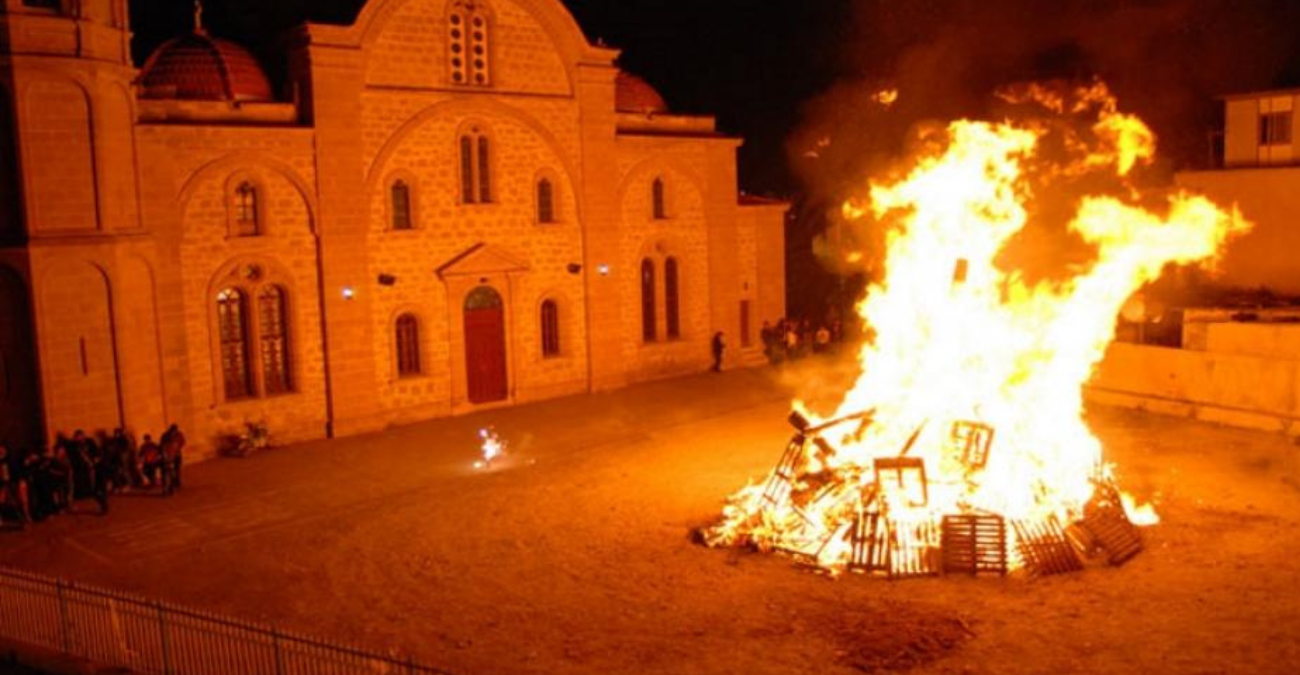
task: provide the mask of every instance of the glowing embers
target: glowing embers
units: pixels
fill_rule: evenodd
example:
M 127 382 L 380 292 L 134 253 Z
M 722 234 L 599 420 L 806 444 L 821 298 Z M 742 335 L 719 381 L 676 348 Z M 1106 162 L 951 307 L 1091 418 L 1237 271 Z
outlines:
M 499 460 L 504 454 L 506 450 L 506 444 L 499 436 L 494 428 L 490 426 L 479 430 L 478 435 L 482 442 L 480 448 L 482 459 L 475 462 L 474 467 L 480 470 L 488 470 L 492 468 L 494 460 Z

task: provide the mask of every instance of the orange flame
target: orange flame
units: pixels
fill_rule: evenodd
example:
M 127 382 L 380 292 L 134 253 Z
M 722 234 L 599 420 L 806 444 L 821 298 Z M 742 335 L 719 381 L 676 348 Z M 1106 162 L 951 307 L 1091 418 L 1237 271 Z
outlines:
M 1067 93 L 1037 86 L 1003 94 L 1009 102 L 1034 104 L 1054 117 L 1087 115 L 1085 132 L 1065 131 L 1069 157 L 1062 162 L 1039 155 L 1045 138 L 1061 129 L 1049 124 L 960 120 L 949 125 L 937 149 L 919 158 L 901 181 L 871 184 L 870 200 L 845 203 L 844 217 L 888 223 L 885 278 L 871 287 L 857 309 L 874 337 L 859 350 L 862 374 L 830 419 L 873 410 L 870 425 L 848 425 L 804 454 L 795 491 L 817 486 L 797 502 L 765 499 L 760 484 L 741 490 L 725 505 L 722 522 L 704 533 L 710 544 L 750 543 L 813 555 L 824 568 L 841 568 L 848 554 L 841 538 L 827 536 L 850 526 L 847 495 L 872 490 L 885 494 L 893 520 L 918 541 L 925 539 L 926 526 L 946 514 L 992 512 L 1010 519 L 1076 519 L 1093 494 L 1095 479 L 1112 475 L 1099 442 L 1082 419 L 1082 389 L 1113 337 L 1119 311 L 1136 291 L 1157 279 L 1168 264 L 1210 264 L 1226 240 L 1251 228 L 1236 211 L 1226 212 L 1204 198 L 1186 193 L 1169 195 L 1159 213 L 1139 205 L 1140 192 L 1128 182 L 1134 169 L 1154 158 L 1155 136 L 1137 117 L 1119 112 L 1113 97 L 1101 83 Z M 1080 172 L 1102 172 L 1121 182 L 1120 197 L 1098 194 L 1080 198 L 1067 230 L 1095 249 L 1095 262 L 1069 280 L 1029 283 L 1021 271 L 1001 267 L 997 260 L 1012 238 L 1026 228 L 1042 178 L 1077 176 Z M 880 483 L 878 459 L 903 455 L 922 460 L 928 483 L 924 494 L 901 478 Z M 962 458 L 963 430 L 984 429 L 993 440 L 977 467 Z M 1149 506 L 1140 510 L 1126 497 L 1125 510 L 1141 525 L 1159 520 Z M 796 404 L 813 425 L 823 422 Z

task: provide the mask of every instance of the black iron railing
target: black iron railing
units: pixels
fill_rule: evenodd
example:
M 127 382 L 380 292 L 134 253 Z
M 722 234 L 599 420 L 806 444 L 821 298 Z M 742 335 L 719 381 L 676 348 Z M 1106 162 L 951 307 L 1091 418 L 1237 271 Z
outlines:
M 101 665 L 127 668 L 137 673 L 164 675 L 346 675 L 447 675 L 414 662 L 234 619 L 25 572 L 0 568 L 0 637 L 78 657 Z

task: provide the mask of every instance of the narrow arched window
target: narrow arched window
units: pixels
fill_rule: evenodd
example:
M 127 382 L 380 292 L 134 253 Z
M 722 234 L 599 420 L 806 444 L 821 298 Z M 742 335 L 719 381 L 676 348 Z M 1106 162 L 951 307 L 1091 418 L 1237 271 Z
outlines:
M 674 257 L 668 257 L 664 263 L 664 282 L 666 326 L 666 336 L 670 339 L 680 338 L 679 293 L 678 262 Z
M 409 230 L 413 228 L 411 202 L 411 193 L 409 185 L 400 179 L 392 184 L 390 191 L 391 213 L 391 230 Z
M 476 127 L 460 136 L 460 155 L 462 202 L 467 204 L 492 202 L 491 156 L 490 139 Z
M 643 260 L 641 267 L 641 295 L 643 334 L 643 340 L 647 342 L 654 342 L 657 338 L 656 316 L 655 305 L 655 267 L 653 261 L 647 258 Z
M 248 351 L 247 303 L 243 292 L 234 288 L 228 288 L 219 292 L 217 296 L 218 329 L 220 345 L 221 365 L 225 398 L 231 400 L 247 398 L 253 395 L 249 366 Z
M 451 79 L 454 84 L 480 86 L 487 86 L 491 84 L 490 57 L 491 23 L 485 3 L 481 0 L 458 0 L 452 4 L 448 22 L 448 32 L 449 60 Z
M 258 294 L 259 337 L 264 393 L 268 395 L 287 393 L 293 388 L 290 368 L 287 317 L 287 301 L 284 290 L 274 285 L 264 287 Z
M 463 135 L 460 139 L 460 148 L 462 196 L 463 203 L 470 204 L 477 202 L 477 193 L 475 187 L 474 139 L 469 135 Z
M 540 313 L 540 325 L 542 341 L 542 355 L 547 358 L 559 356 L 561 352 L 559 325 L 558 304 L 553 300 L 548 299 L 542 303 Z
M 419 338 L 419 324 L 417 318 L 411 314 L 403 314 L 397 319 L 395 329 L 398 376 L 412 376 L 421 374 Z
M 653 181 L 652 188 L 652 207 L 654 219 L 666 219 L 667 215 L 665 199 L 665 184 L 662 178 L 657 178 Z
M 541 178 L 537 184 L 537 219 L 539 223 L 547 224 L 555 222 L 554 188 L 552 182 L 546 178 Z
M 243 181 L 236 188 L 233 196 L 234 202 L 234 222 L 235 236 L 255 236 L 260 234 L 259 209 L 259 197 L 257 187 L 248 181 Z
M 478 174 L 479 192 L 479 203 L 492 203 L 492 187 L 490 165 L 490 152 L 489 141 L 486 136 L 480 135 L 477 140 L 478 152 L 476 169 Z

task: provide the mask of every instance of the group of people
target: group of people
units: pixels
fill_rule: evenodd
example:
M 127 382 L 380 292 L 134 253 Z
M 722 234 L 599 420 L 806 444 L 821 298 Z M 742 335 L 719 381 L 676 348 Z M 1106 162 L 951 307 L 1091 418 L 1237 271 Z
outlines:
M 0 442 L 0 521 L 13 520 L 22 525 L 39 521 L 70 509 L 76 500 L 94 499 L 101 513 L 108 513 L 110 495 L 134 490 L 159 489 L 165 495 L 170 495 L 180 488 L 185 436 L 178 426 L 173 423 L 156 443 L 148 433 L 138 446 L 133 437 L 119 428 L 110 435 L 96 440 L 78 429 L 71 437 L 59 432 L 52 447 L 41 446 L 29 452 L 11 448 Z
M 837 319 L 830 322 L 818 324 L 816 328 L 808 319 L 790 319 L 782 318 L 774 325 L 765 321 L 760 333 L 764 348 L 764 352 L 770 362 L 774 364 L 803 357 L 812 354 L 819 354 L 828 352 L 843 339 L 842 323 Z

